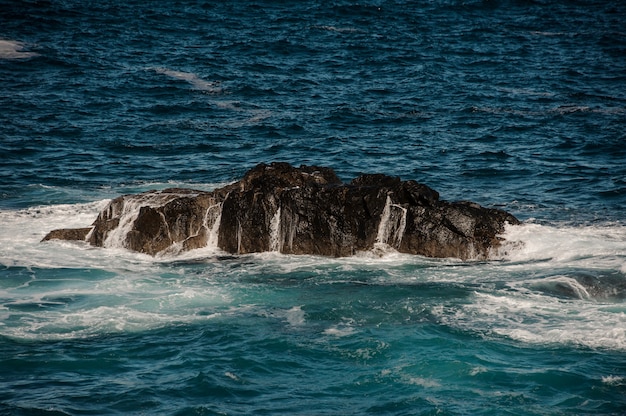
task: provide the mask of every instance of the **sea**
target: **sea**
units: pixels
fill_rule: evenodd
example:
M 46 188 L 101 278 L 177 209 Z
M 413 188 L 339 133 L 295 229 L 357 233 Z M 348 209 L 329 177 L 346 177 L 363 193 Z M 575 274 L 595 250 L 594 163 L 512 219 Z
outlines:
M 224 0 L 0 0 L 0 415 L 626 415 L 626 2 L 597 0 Z M 505 244 L 488 260 L 435 259 L 382 250 L 340 258 L 263 253 L 244 255 L 224 253 L 214 245 L 178 254 L 147 256 L 118 247 L 96 248 L 82 242 L 40 241 L 51 229 L 89 226 L 112 197 L 175 186 L 209 191 L 240 179 L 253 166 L 274 161 L 331 167 L 345 183 L 363 173 L 382 173 L 424 183 L 449 201 L 466 200 L 512 212 L 523 224 L 504 229 Z

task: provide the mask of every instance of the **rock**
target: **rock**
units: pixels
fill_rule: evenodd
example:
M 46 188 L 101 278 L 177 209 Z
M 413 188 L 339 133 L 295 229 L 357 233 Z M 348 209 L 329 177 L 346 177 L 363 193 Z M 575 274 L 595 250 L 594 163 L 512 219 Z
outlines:
M 454 257 L 462 259 L 485 259 L 500 243 L 505 223 L 518 224 L 519 220 L 505 211 L 486 208 L 470 202 L 449 202 L 440 200 L 437 192 L 423 184 L 381 174 L 361 175 L 348 184 L 343 184 L 332 169 L 313 166 L 293 167 L 287 163 L 258 164 L 239 181 L 211 192 L 176 189 L 121 196 L 115 199 L 101 212 L 91 228 L 76 230 L 54 230 L 43 239 L 87 239 L 91 245 L 105 247 L 121 247 L 153 255 L 203 247 L 209 245 L 233 254 L 273 251 L 289 254 L 306 254 L 332 256 L 347 256 L 376 247 L 391 247 L 401 252 L 434 257 Z
M 224 195 L 184 189 L 168 189 L 163 191 L 155 191 L 134 195 L 127 195 L 116 198 L 100 213 L 93 225 L 93 231 L 89 236 L 89 241 L 93 246 L 108 247 L 123 247 L 136 251 L 153 255 L 168 249 L 178 248 L 185 250 L 206 246 L 208 236 L 221 210 L 221 203 Z
M 67 229 L 62 229 L 54 230 L 50 232 L 46 235 L 42 241 L 52 240 L 56 239 L 61 240 L 85 240 L 87 235 L 91 231 L 93 227 L 87 227 L 89 228 Z

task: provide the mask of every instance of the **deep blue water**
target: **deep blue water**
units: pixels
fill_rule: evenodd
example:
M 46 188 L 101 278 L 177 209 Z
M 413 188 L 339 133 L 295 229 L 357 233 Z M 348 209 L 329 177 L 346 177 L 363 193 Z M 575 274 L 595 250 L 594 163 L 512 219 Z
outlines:
M 626 3 L 605 1 L 226 1 L 0 1 L 0 415 L 156 414 L 179 415 L 229 414 L 544 415 L 626 415 Z M 504 235 L 513 244 L 487 262 L 428 259 L 389 252 L 381 258 L 371 252 L 343 259 L 265 254 L 224 258 L 214 247 L 170 257 L 152 258 L 118 249 L 97 249 L 74 243 L 38 242 L 52 228 L 88 226 L 108 199 L 125 193 L 179 186 L 209 190 L 235 180 L 258 163 L 275 161 L 330 166 L 346 181 L 359 174 L 379 172 L 427 183 L 448 200 L 465 199 L 508 210 L 525 222 Z

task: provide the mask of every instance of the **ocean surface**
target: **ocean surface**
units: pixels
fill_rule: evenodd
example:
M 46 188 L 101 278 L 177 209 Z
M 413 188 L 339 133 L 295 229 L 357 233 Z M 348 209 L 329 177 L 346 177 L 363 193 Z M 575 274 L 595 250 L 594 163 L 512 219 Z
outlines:
M 0 0 L 0 415 L 625 415 L 626 409 L 626 1 L 513 0 L 277 1 Z M 345 259 L 263 253 L 230 257 L 211 246 L 175 256 L 151 257 L 116 248 L 95 248 L 79 242 L 39 242 L 50 229 L 89 226 L 111 197 L 172 186 L 208 190 L 236 181 L 257 163 L 274 161 L 332 167 L 345 182 L 362 173 L 384 173 L 429 184 L 446 200 L 468 200 L 514 213 L 524 224 L 506 228 L 507 245 L 489 261 L 422 258 L 388 251 L 382 255 L 366 252 Z

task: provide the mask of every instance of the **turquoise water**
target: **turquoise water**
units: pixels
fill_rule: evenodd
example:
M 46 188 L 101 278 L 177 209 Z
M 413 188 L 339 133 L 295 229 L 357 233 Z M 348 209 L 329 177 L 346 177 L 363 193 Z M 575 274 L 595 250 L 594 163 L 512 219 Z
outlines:
M 0 415 L 206 414 L 567 415 L 623 415 L 626 411 L 626 65 L 625 6 L 618 2 L 451 1 L 415 2 L 397 0 L 376 3 L 336 2 L 272 2 L 0 1 L 0 393 Z M 437 260 L 385 251 L 338 259 L 270 253 L 234 257 L 210 247 L 174 256 L 150 257 L 115 248 L 93 248 L 77 242 L 39 242 L 50 229 L 88 226 L 110 199 L 121 194 L 178 186 L 210 190 L 236 180 L 257 163 L 274 161 L 331 166 L 345 182 L 362 173 L 380 172 L 424 182 L 449 200 L 465 199 L 508 210 L 525 222 L 503 234 L 509 243 L 489 261 Z

